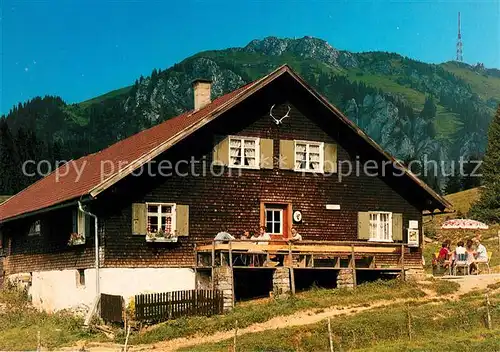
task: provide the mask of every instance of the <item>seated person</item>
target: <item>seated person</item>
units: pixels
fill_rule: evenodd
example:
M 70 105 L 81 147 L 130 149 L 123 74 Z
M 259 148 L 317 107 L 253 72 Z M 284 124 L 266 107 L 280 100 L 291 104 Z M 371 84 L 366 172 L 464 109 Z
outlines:
M 302 237 L 298 232 L 295 227 L 292 227 L 291 230 L 291 236 L 288 240 L 292 242 L 298 241 L 302 241 Z
M 467 259 L 467 252 L 464 246 L 464 242 L 463 241 L 459 241 L 457 244 L 457 247 L 455 248 L 453 260 L 456 264 L 457 261 L 466 261 Z
M 240 240 L 249 240 L 251 239 L 251 235 L 249 231 L 248 230 L 244 230 L 246 231 L 243 231 L 240 237 Z
M 484 245 L 481 243 L 480 238 L 476 238 L 475 241 L 476 245 L 476 249 L 475 262 L 488 262 L 488 258 L 487 251 Z
M 266 228 L 265 226 L 261 226 L 259 229 L 259 235 L 257 236 L 252 236 L 251 239 L 262 240 L 267 240 L 265 241 L 261 241 L 255 242 L 256 244 L 263 245 L 267 245 L 270 243 L 267 241 L 271 240 L 271 238 L 270 234 L 266 232 Z
M 467 261 L 469 265 L 470 270 L 470 274 L 471 273 L 477 269 L 476 265 L 474 263 L 475 260 L 474 260 L 476 253 L 473 246 L 473 242 L 470 238 L 469 240 L 467 240 L 465 248 L 466 248 L 467 256 Z
M 217 243 L 226 243 L 231 240 L 233 240 L 236 238 L 230 234 L 224 229 L 222 229 L 214 238 L 214 239 L 216 242 Z
M 444 241 L 436 259 L 437 262 L 445 268 L 449 266 L 450 262 L 451 251 L 449 247 L 451 243 L 447 240 L 445 241 Z

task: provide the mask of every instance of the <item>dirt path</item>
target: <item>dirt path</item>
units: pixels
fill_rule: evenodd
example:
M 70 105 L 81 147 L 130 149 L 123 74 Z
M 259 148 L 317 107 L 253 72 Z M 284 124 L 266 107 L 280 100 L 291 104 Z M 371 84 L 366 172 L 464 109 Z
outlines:
M 346 315 L 353 315 L 366 311 L 416 300 L 415 299 L 398 299 L 396 300 L 386 300 L 374 302 L 368 306 L 354 306 L 346 308 L 332 307 L 332 308 L 301 311 L 291 315 L 277 317 L 262 323 L 254 324 L 238 330 L 238 335 L 241 335 L 296 326 L 313 324 L 329 318 Z M 234 337 L 234 330 L 230 331 L 218 332 L 211 335 L 197 335 L 184 338 L 180 338 L 144 345 L 130 346 L 128 350 L 133 352 L 154 350 L 159 351 L 174 351 L 181 348 L 202 344 L 219 342 Z M 458 292 L 445 297 L 451 300 L 456 299 L 462 294 L 466 293 L 479 289 L 484 289 L 489 285 L 500 281 L 500 274 L 492 275 L 472 276 L 446 279 L 456 281 L 461 286 Z M 112 344 L 96 344 L 92 343 L 85 346 L 85 351 L 96 351 L 108 352 L 121 351 L 124 345 Z M 425 290 L 428 295 L 415 301 L 425 302 L 430 301 L 436 297 L 436 293 Z M 75 350 L 83 346 L 75 346 L 70 349 Z

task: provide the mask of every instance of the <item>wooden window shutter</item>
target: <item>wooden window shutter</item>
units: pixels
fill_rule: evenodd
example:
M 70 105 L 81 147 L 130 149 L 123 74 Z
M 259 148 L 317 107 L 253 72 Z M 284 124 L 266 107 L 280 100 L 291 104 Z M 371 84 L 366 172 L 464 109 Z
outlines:
M 282 169 L 287 169 L 294 170 L 295 156 L 295 142 L 292 140 L 280 140 L 280 163 L 279 167 Z
M 335 144 L 329 143 L 325 143 L 324 146 L 324 172 L 327 173 L 336 173 L 337 171 L 337 145 Z
M 273 140 L 271 139 L 260 139 L 260 154 L 261 152 L 260 161 L 260 168 L 265 169 L 273 169 Z
M 77 211 L 77 233 L 80 234 L 86 235 L 86 214 L 78 210 Z
M 85 237 L 87 237 L 91 236 L 91 231 L 92 225 L 91 227 L 91 222 L 93 219 L 93 218 L 86 214 L 84 214 L 85 227 L 84 232 Z
M 392 240 L 395 241 L 403 241 L 403 214 L 399 213 L 393 213 L 392 216 Z
M 137 235 L 146 235 L 147 229 L 147 208 L 145 203 L 132 203 L 132 234 Z
M 188 236 L 189 234 L 189 206 L 187 205 L 183 205 L 177 204 L 176 207 L 176 235 L 179 236 Z
M 358 239 L 369 239 L 370 237 L 369 231 L 370 225 L 370 213 L 368 212 L 358 212 Z
M 217 136 L 216 135 L 215 141 L 215 145 L 213 151 L 213 163 L 216 163 L 220 165 L 229 165 L 229 137 Z

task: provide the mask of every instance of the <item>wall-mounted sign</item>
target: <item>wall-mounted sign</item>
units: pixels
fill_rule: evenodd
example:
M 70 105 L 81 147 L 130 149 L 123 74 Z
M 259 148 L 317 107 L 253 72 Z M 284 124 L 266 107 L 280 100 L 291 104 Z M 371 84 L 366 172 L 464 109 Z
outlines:
M 297 210 L 293 212 L 293 221 L 296 223 L 300 223 L 302 220 L 302 213 L 298 210 Z
M 338 204 L 327 204 L 326 207 L 327 210 L 340 210 L 340 205 Z
M 419 220 L 410 220 L 409 223 L 409 228 L 412 229 L 418 229 L 419 224 L 418 221 Z
M 418 229 L 410 229 L 412 228 L 408 229 L 408 246 L 413 247 L 418 247 L 419 245 L 419 233 Z

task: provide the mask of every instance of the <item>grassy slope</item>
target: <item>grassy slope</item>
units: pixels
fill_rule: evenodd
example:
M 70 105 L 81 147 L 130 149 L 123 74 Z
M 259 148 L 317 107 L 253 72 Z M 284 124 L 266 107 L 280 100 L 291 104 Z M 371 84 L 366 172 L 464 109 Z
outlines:
M 331 326 L 334 346 L 334 350 L 392 351 L 443 351 L 443 341 L 455 351 L 468 351 L 476 349 L 483 351 L 495 351 L 500 349 L 500 341 L 498 337 L 500 330 L 500 297 L 498 293 L 492 297 L 492 321 L 497 330 L 486 331 L 484 321 L 484 299 L 482 294 L 476 293 L 463 298 L 456 302 L 438 302 L 424 304 L 416 302 L 410 305 L 396 305 L 381 309 L 365 312 L 352 316 L 339 317 L 334 319 Z M 329 351 L 327 321 L 320 323 L 243 335 L 237 341 L 239 351 Z M 210 352 L 230 350 L 233 341 L 231 339 L 218 343 L 186 348 L 185 351 Z M 408 314 L 412 316 L 409 330 Z M 409 331 L 413 340 L 409 341 Z
M 320 310 L 331 306 L 341 307 L 366 305 L 376 301 L 397 299 L 398 298 L 416 299 L 426 296 L 417 283 L 409 283 L 393 280 L 394 281 L 378 282 L 358 286 L 355 291 L 338 289 L 339 290 L 316 289 L 298 294 L 295 298 L 286 300 L 265 300 L 239 303 L 233 311 L 225 315 L 209 317 L 199 317 L 183 318 L 167 322 L 148 329 L 142 334 L 132 333 L 129 343 L 133 344 L 157 342 L 178 337 L 185 337 L 197 334 L 210 334 L 220 331 L 227 331 L 233 328 L 237 319 L 240 329 L 255 323 L 267 321 L 277 316 L 289 315 L 302 310 Z M 32 309 L 26 300 L 26 295 L 13 290 L 0 290 L 0 350 L 32 350 L 36 349 L 37 332 L 40 331 L 43 346 L 53 348 L 75 343 L 79 340 L 96 341 L 103 341 L 103 335 L 90 331 L 85 331 L 82 327 L 82 320 L 63 313 L 48 314 Z M 426 287 L 440 294 L 451 293 L 443 291 L 442 282 L 436 280 Z M 116 342 L 124 344 L 123 331 L 116 331 L 117 335 Z M 458 287 L 451 287 L 454 293 Z M 3 304 L 7 304 L 6 309 L 1 308 Z
M 220 331 L 227 331 L 233 329 L 237 320 L 239 328 L 244 328 L 250 325 L 267 321 L 277 316 L 287 316 L 302 310 L 315 309 L 322 309 L 333 306 L 344 307 L 352 305 L 363 305 L 379 300 L 388 300 L 400 298 L 418 298 L 426 295 L 417 284 L 401 282 L 397 280 L 382 282 L 378 282 L 361 285 L 354 291 L 341 289 L 332 290 L 322 289 L 315 289 L 298 294 L 293 299 L 285 300 L 265 300 L 261 302 L 251 302 L 238 304 L 235 309 L 226 315 L 209 317 L 182 318 L 162 324 L 142 334 L 131 336 L 131 343 L 136 344 L 152 343 L 163 340 L 202 334 L 208 335 Z M 436 285 L 435 290 L 440 291 L 440 287 Z
M 109 92 L 104 94 L 85 101 L 79 103 L 80 106 L 84 108 L 89 106 L 93 104 L 97 104 L 102 102 L 102 101 L 126 94 L 131 90 L 132 86 L 129 86 L 121 88 Z
M 486 100 L 491 98 L 500 99 L 500 78 L 486 75 L 479 73 L 457 64 L 453 62 L 448 62 L 440 65 L 445 69 L 459 77 L 463 79 L 469 84 L 470 84 L 473 91 L 480 95 L 480 97 Z

